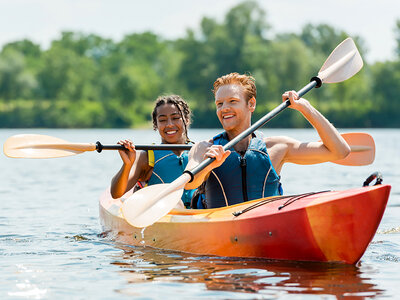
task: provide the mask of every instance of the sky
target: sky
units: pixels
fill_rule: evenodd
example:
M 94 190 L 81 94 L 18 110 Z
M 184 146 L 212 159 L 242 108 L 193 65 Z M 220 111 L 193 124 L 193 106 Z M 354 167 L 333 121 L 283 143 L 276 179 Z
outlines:
M 228 10 L 242 1 L 238 0 L 148 0 L 144 1 L 128 0 L 0 0 L 0 47 L 8 43 L 26 38 L 41 45 L 44 50 L 49 46 L 52 40 L 59 38 L 62 31 L 79 31 L 87 34 L 92 33 L 118 41 L 125 35 L 135 32 L 152 31 L 164 38 L 173 39 L 185 36 L 187 28 L 198 29 L 201 19 L 205 16 L 221 21 Z M 285 33 L 299 33 L 303 25 L 308 23 L 317 24 L 325 23 L 348 33 L 350 37 L 356 35 L 361 36 L 364 40 L 368 51 L 364 57 L 369 63 L 393 59 L 396 45 L 394 29 L 396 20 L 400 20 L 400 0 L 336 0 L 332 1 L 316 0 L 258 0 L 259 5 L 267 12 L 267 20 L 272 26 L 272 34 Z

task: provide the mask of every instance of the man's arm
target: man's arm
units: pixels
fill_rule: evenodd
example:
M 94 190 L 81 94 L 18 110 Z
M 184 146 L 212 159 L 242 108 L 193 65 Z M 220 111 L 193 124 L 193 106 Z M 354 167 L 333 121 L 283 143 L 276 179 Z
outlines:
M 220 166 L 230 154 L 230 150 L 224 151 L 222 146 L 218 145 L 212 145 L 210 141 L 204 141 L 195 144 L 192 148 L 189 153 L 189 160 L 185 170 L 191 170 L 199 164 L 206 158 L 211 157 L 215 158 L 215 160 L 201 171 L 195 175 L 193 181 L 185 185 L 185 189 L 192 189 L 196 188 L 202 184 L 208 177 L 211 171 L 215 168 Z
M 280 169 L 284 162 L 289 162 L 299 164 L 314 164 L 345 158 L 350 152 L 350 147 L 332 124 L 317 110 L 305 99 L 301 98 L 297 100 L 298 96 L 295 92 L 287 92 L 282 95 L 283 99 L 289 98 L 291 102 L 291 106 L 288 106 L 302 113 L 303 115 L 317 131 L 321 139 L 319 142 L 302 142 L 286 137 L 277 137 L 274 139 L 266 139 L 267 146 L 271 146 L 271 152 L 275 147 L 275 152 L 281 151 L 283 154 L 279 155 L 275 154 L 278 159 L 276 160 L 277 168 Z M 281 142 L 284 146 L 278 146 Z

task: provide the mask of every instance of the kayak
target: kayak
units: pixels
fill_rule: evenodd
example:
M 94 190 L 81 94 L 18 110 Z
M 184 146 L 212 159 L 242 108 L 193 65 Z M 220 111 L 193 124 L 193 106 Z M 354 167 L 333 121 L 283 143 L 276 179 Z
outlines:
M 186 252 L 201 255 L 214 255 L 228 257 L 241 257 L 299 261 L 338 262 L 354 264 L 361 258 L 376 232 L 386 207 L 391 187 L 382 184 L 340 191 L 313 192 L 304 194 L 264 198 L 226 207 L 211 209 L 174 209 L 154 224 L 145 228 L 137 228 L 130 225 L 124 218 L 120 209 L 125 198 L 113 199 L 108 189 L 100 197 L 100 220 L 105 232 L 110 233 L 116 241 L 136 246 L 147 246 L 162 249 Z

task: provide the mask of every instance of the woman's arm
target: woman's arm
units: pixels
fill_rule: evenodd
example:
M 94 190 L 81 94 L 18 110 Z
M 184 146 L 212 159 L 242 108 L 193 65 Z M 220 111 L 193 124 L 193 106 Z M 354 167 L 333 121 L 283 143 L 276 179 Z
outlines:
M 117 143 L 125 146 L 126 150 L 119 150 L 119 153 L 123 162 L 123 164 L 117 174 L 112 178 L 110 191 L 113 198 L 118 198 L 122 196 L 134 186 L 138 180 L 144 169 L 147 165 L 147 152 L 143 151 L 136 151 L 132 142 L 128 140 L 124 140 Z

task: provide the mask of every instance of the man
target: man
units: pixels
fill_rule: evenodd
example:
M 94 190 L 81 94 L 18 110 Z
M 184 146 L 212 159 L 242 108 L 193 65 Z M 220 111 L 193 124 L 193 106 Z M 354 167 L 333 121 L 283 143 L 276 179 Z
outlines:
M 217 116 L 225 131 L 215 137 L 210 141 L 206 141 L 196 144 L 189 153 L 189 161 L 186 169 L 191 169 L 209 156 L 216 160 L 196 175 L 192 181 L 186 185 L 184 189 L 191 189 L 196 188 L 205 182 L 205 201 L 207 208 L 212 208 L 235 204 L 254 199 L 282 194 L 282 190 L 279 182 L 280 174 L 283 164 L 289 162 L 299 164 L 315 164 L 345 158 L 350 152 L 350 147 L 330 122 L 305 99 L 298 97 L 297 93 L 293 91 L 285 92 L 282 96 L 283 101 L 290 99 L 290 107 L 300 112 L 318 132 L 322 142 L 301 142 L 295 139 L 283 136 L 258 138 L 254 134 L 245 138 L 236 144 L 232 150 L 223 151 L 223 145 L 251 126 L 251 116 L 256 106 L 256 89 L 254 77 L 232 73 L 217 79 L 214 83 L 214 91 Z

